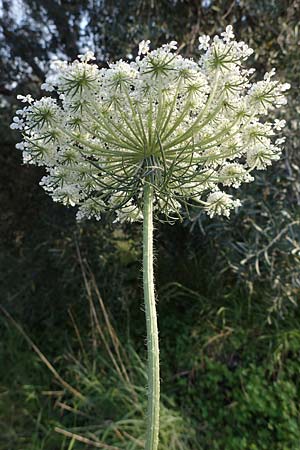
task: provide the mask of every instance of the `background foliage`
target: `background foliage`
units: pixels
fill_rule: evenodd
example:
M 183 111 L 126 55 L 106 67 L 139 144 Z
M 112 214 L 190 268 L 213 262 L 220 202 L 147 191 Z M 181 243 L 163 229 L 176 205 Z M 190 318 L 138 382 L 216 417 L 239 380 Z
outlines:
M 157 261 L 156 265 L 164 404 L 162 444 L 175 449 L 261 449 L 300 450 L 299 366 L 300 230 L 299 121 L 300 43 L 299 28 L 300 4 L 298 0 L 199 1 L 141 0 L 124 1 L 1 0 L 0 5 L 0 125 L 1 147 L 0 282 L 1 304 L 18 322 L 60 374 L 89 402 L 77 399 L 48 369 L 7 315 L 0 317 L 0 450 L 87 449 L 86 443 L 54 431 L 55 427 L 121 448 L 141 448 L 140 439 L 143 434 L 141 412 L 145 383 L 143 366 L 145 333 L 141 297 L 141 231 L 139 225 L 116 227 L 107 222 L 75 224 L 74 211 L 53 203 L 37 184 L 43 172 L 39 168 L 22 166 L 20 156 L 14 148 L 16 137 L 8 127 L 17 105 L 16 94 L 32 93 L 36 97 L 50 60 L 56 57 L 72 59 L 87 48 L 94 50 L 100 66 L 113 59 L 136 57 L 138 41 L 149 38 L 154 46 L 172 39 L 177 40 L 183 54 L 192 57 L 199 33 L 215 34 L 231 23 L 239 39 L 243 39 L 255 49 L 254 65 L 258 76 L 275 66 L 282 81 L 291 82 L 292 87 L 284 114 L 288 121 L 286 150 L 280 163 L 243 190 L 244 205 L 229 221 L 211 220 L 195 213 L 192 220 L 172 226 L 156 225 Z M 100 290 L 130 373 L 130 383 L 119 378 L 97 327 L 88 287 L 92 289 L 99 321 L 107 339 L 110 329 L 98 302 L 92 273 Z M 121 422 L 132 409 L 132 422 Z M 134 408 L 131 403 L 132 389 L 136 390 Z M 84 285 L 85 270 L 89 282 Z

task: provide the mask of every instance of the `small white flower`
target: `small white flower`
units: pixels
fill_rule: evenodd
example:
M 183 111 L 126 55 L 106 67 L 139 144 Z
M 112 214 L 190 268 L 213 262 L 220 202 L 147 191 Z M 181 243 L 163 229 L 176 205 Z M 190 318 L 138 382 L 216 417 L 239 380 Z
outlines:
M 21 95 L 17 95 L 17 99 L 20 100 L 21 100 L 22 103 L 27 103 L 31 104 L 34 100 L 32 96 L 30 95 L 32 94 L 28 94 L 25 96 Z
M 41 89 L 42 89 L 48 92 L 53 92 L 54 90 L 54 86 L 52 84 L 45 82 L 43 84 L 42 82 Z
M 272 68 L 270 72 L 266 72 L 264 76 L 264 80 L 269 81 L 274 77 L 276 73 L 276 69 L 274 68 Z
M 209 46 L 210 36 L 206 35 L 203 35 L 198 38 L 199 42 L 198 50 L 207 50 Z
M 281 84 L 281 92 L 284 92 L 290 89 L 291 88 L 291 84 L 289 83 L 285 83 Z
M 167 51 L 177 50 L 177 41 L 170 41 L 172 42 L 163 45 L 162 48 L 163 48 Z
M 17 149 L 23 151 L 27 148 L 25 147 L 28 147 L 28 143 L 26 142 L 20 142 L 16 144 L 15 147 Z
M 150 48 L 149 45 L 151 41 L 149 40 L 142 40 L 139 44 L 138 56 L 143 55 L 144 55 L 148 53 Z
M 21 130 L 23 129 L 25 124 L 23 119 L 18 118 L 20 117 L 15 117 L 14 116 L 13 121 L 10 126 L 11 129 L 17 129 Z
M 248 46 L 245 42 L 242 41 L 237 44 L 237 48 L 238 48 L 240 52 L 240 56 L 242 59 L 246 59 L 251 55 L 253 54 L 254 50 Z M 228 43 L 231 44 L 232 44 L 232 41 Z M 252 69 L 252 71 L 255 71 L 255 69 Z
M 94 54 L 95 53 L 91 51 L 87 51 L 87 52 L 83 54 L 79 54 L 78 57 L 80 60 L 80 61 L 84 62 L 88 62 L 94 60 L 96 60 L 96 58 Z
M 286 141 L 286 137 L 282 137 L 275 140 L 275 145 L 277 146 L 281 145 Z
M 286 123 L 286 121 L 285 120 L 281 120 L 275 119 L 274 124 L 274 129 L 278 131 L 282 130 L 281 129 L 285 127 Z
M 224 42 L 226 42 L 226 43 L 234 39 L 235 35 L 234 34 L 232 25 L 228 25 L 225 30 L 225 32 L 222 32 L 221 35 L 223 38 Z

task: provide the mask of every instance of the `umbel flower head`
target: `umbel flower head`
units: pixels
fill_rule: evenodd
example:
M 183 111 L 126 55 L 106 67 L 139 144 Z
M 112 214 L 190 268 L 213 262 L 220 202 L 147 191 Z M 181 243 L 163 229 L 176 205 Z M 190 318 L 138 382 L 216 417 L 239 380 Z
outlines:
M 23 151 L 24 162 L 46 167 L 47 174 L 40 183 L 55 201 L 78 207 L 77 218 L 99 218 L 103 210 L 114 210 L 120 220 L 137 220 L 141 217 L 143 188 L 146 181 L 153 186 L 156 215 L 164 214 L 167 218 L 180 217 L 180 212 L 190 204 L 204 208 L 210 216 L 219 215 L 229 216 L 230 210 L 241 203 L 232 195 L 233 189 L 253 180 L 252 171 L 264 169 L 280 157 L 283 138 L 275 136 L 286 123 L 282 120 L 268 120 L 269 111 L 286 104 L 284 93 L 290 86 L 273 79 L 275 70 L 265 74 L 263 81 L 252 82 L 254 69 L 245 68 L 244 63 L 253 51 L 243 42 L 235 42 L 232 27 L 228 26 L 225 32 L 211 40 L 208 36 L 200 36 L 199 41 L 200 56 L 197 60 L 184 58 L 176 53 L 176 41 L 172 42 L 150 52 L 150 41 L 141 41 L 137 58 L 131 62 L 120 60 L 102 69 L 92 62 L 95 56 L 90 52 L 71 63 L 58 61 L 53 64 L 42 88 L 50 94 L 35 101 L 30 95 L 18 97 L 27 105 L 16 113 L 10 128 L 22 130 L 24 140 L 16 146 Z M 225 192 L 229 187 L 232 193 Z

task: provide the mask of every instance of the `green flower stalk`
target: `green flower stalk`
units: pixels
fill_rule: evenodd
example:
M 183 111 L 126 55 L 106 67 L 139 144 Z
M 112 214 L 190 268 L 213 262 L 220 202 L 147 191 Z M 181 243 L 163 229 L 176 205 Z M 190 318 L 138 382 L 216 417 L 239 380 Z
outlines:
M 149 393 L 147 417 L 147 425 L 146 450 L 158 449 L 159 415 L 160 383 L 159 376 L 159 352 L 158 331 L 155 298 L 153 266 L 153 189 L 150 183 L 146 181 L 144 189 L 143 232 L 143 273 L 144 295 L 145 314 L 146 314 L 148 362 L 148 385 Z
M 262 81 L 252 82 L 254 69 L 246 69 L 243 64 L 253 51 L 243 42 L 235 42 L 232 26 L 228 26 L 225 32 L 210 41 L 209 36 L 200 36 L 198 49 L 201 53 L 196 60 L 184 58 L 175 52 L 178 44 L 174 41 L 150 52 L 149 41 L 141 41 L 137 58 L 129 63 L 121 60 L 100 69 L 93 61 L 95 56 L 90 52 L 71 63 L 57 61 L 52 64 L 45 83 L 41 87 L 50 94 L 36 101 L 29 95 L 18 97 L 27 105 L 16 113 L 10 128 L 22 130 L 23 141 L 15 146 L 22 151 L 24 163 L 45 166 L 47 173 L 39 183 L 57 202 L 77 207 L 77 220 L 99 218 L 104 211 L 112 211 L 118 221 L 143 221 L 143 269 L 148 352 L 148 402 L 146 450 L 158 449 L 159 413 L 159 353 L 153 270 L 153 218 L 172 222 L 186 214 L 190 205 L 204 209 L 210 217 L 221 215 L 229 217 L 230 211 L 241 204 L 234 194 L 241 184 L 253 181 L 253 170 L 262 170 L 280 158 L 281 147 L 285 139 L 276 135 L 286 125 L 284 120 L 267 120 L 268 112 L 286 104 L 284 93 L 290 87 L 273 79 L 276 70 L 266 73 Z

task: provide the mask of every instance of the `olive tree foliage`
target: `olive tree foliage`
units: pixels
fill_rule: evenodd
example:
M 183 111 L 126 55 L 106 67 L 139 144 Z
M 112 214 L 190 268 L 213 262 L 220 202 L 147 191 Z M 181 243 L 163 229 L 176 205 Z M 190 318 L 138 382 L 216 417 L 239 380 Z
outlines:
M 193 228 L 197 223 L 207 235 L 214 240 L 213 246 L 224 270 L 236 274 L 239 280 L 246 283 L 250 293 L 256 290 L 258 283 L 264 287 L 266 306 L 270 313 L 279 312 L 284 316 L 285 308 L 297 305 L 300 291 L 300 216 L 299 212 L 300 200 L 299 115 L 300 111 L 299 94 L 299 65 L 300 59 L 299 50 L 300 40 L 298 19 L 300 11 L 300 2 L 262 2 L 241 2 L 240 6 L 245 9 L 240 30 L 243 37 L 247 34 L 247 42 L 255 42 L 259 47 L 255 62 L 258 72 L 267 63 L 270 69 L 276 64 L 279 74 L 292 85 L 285 113 L 285 117 L 288 123 L 287 139 L 284 154 L 279 165 L 269 177 L 262 176 L 255 186 L 249 188 L 244 194 L 244 206 L 234 220 L 223 224 L 209 223 L 201 217 L 195 215 L 193 219 Z M 262 199 L 258 196 L 263 193 Z M 227 265 L 223 264 L 226 259 Z
M 47 62 L 56 57 L 64 57 L 74 61 L 78 54 L 88 48 L 96 53 L 97 62 L 105 64 L 109 59 L 118 59 L 126 55 L 130 58 L 141 39 L 149 37 L 156 47 L 167 40 L 176 39 L 179 43 L 180 51 L 190 57 L 195 50 L 195 42 L 200 34 L 217 34 L 229 24 L 233 25 L 238 39 L 242 38 L 250 44 L 260 45 L 262 55 L 267 51 L 273 53 L 266 58 L 270 63 L 279 59 L 284 62 L 287 50 L 286 45 L 290 45 L 297 38 L 295 29 L 299 8 L 298 1 L 219 1 L 205 0 L 198 2 L 186 0 L 131 0 L 127 1 L 117 0 L 1 0 L 0 5 L 1 61 L 5 69 L 1 74 L 1 85 L 13 79 L 18 81 L 27 74 L 28 78 L 43 78 Z M 259 63 L 265 68 L 266 60 L 261 58 Z
M 99 65 L 105 66 L 107 62 L 126 56 L 129 61 L 136 57 L 138 44 L 143 39 L 150 39 L 154 47 L 175 39 L 182 55 L 187 57 L 192 56 L 199 34 L 218 34 L 229 24 L 233 25 L 237 38 L 244 41 L 257 50 L 250 64 L 257 68 L 258 76 L 274 66 L 278 67 L 277 76 L 292 85 L 284 115 L 288 123 L 286 149 L 280 164 L 275 167 L 271 175 L 261 176 L 258 183 L 248 188 L 244 194 L 244 205 L 236 217 L 219 225 L 192 211 L 187 219 L 187 225 L 194 230 L 193 238 L 199 248 L 205 246 L 208 241 L 212 242 L 210 251 L 215 251 L 217 264 L 251 289 L 255 280 L 266 286 L 266 298 L 269 309 L 283 311 L 286 305 L 295 304 L 300 290 L 299 210 L 300 206 L 299 119 L 300 38 L 298 21 L 300 12 L 300 0 L 246 0 L 234 1 L 206 0 L 200 1 L 180 0 L 0 0 L 0 110 L 1 120 L 0 133 L 5 145 L 1 157 L 7 165 L 0 164 L 7 180 L 15 186 L 18 182 L 15 177 L 14 171 L 17 164 L 12 133 L 8 129 L 11 118 L 16 107 L 16 95 L 20 93 L 30 93 L 36 96 L 40 95 L 38 86 L 42 83 L 51 60 L 56 59 L 74 60 L 78 54 L 88 49 L 94 52 Z M 0 199 L 11 208 L 11 215 L 16 214 L 6 195 Z M 27 174 L 34 173 L 35 168 L 29 168 Z

